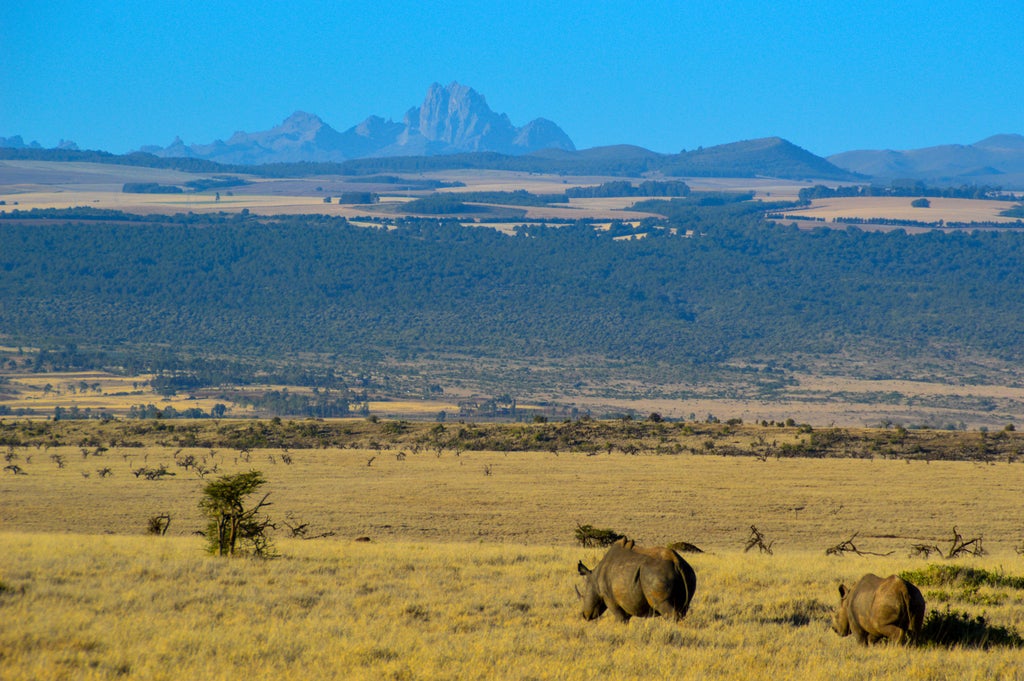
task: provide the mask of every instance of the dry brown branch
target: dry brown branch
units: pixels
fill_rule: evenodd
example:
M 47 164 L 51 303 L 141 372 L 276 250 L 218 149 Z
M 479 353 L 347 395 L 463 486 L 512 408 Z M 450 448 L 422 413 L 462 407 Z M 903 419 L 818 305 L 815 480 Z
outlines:
M 965 540 L 954 525 L 953 531 L 954 537 L 953 537 L 950 549 L 946 556 L 948 560 L 966 554 L 977 556 L 981 556 L 986 553 L 982 546 L 982 537 L 974 538 L 970 540 Z
M 765 553 L 769 555 L 773 555 L 772 547 L 775 541 L 766 544 L 764 535 L 753 525 L 751 525 L 751 534 L 747 541 L 744 551 L 747 552 L 756 545 L 761 553 Z
M 335 531 L 328 531 L 312 535 L 309 534 L 309 524 L 297 521 L 291 513 L 287 513 L 287 519 L 282 522 L 291 533 L 291 537 L 309 540 L 334 536 Z
M 845 553 L 854 553 L 861 556 L 867 555 L 878 556 L 887 556 L 892 555 L 893 551 L 886 553 L 880 553 L 867 551 L 863 551 L 857 548 L 853 541 L 859 532 L 855 532 L 850 538 L 830 548 L 826 549 L 826 555 L 842 555 Z
M 911 546 L 911 556 L 917 556 L 927 558 L 933 553 L 937 553 L 940 557 L 943 553 L 941 549 L 935 545 L 915 544 Z

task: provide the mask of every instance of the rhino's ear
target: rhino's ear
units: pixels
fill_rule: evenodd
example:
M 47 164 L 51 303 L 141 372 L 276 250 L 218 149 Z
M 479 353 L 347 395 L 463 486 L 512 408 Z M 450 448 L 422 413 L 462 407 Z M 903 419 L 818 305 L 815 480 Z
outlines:
M 592 570 L 587 568 L 580 560 L 578 563 L 578 571 L 580 575 L 585 576 L 591 574 Z

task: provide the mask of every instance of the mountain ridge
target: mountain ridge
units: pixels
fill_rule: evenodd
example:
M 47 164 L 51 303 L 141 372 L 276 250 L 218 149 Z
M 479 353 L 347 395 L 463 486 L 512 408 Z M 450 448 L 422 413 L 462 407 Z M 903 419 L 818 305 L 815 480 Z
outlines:
M 826 159 L 840 168 L 884 180 L 908 178 L 936 182 L 976 182 L 1024 184 L 1024 134 L 996 134 L 972 144 L 949 144 L 906 150 L 854 150 L 831 155 Z
M 445 87 L 435 82 L 429 87 L 421 105 L 410 108 L 399 123 L 374 114 L 340 133 L 317 115 L 298 110 L 270 130 L 254 132 L 236 131 L 227 141 L 219 140 L 206 144 L 186 144 L 177 137 L 168 147 L 146 146 L 140 150 L 161 157 L 197 158 L 231 164 L 248 164 L 310 162 L 340 162 L 358 158 L 400 156 L 427 156 L 484 151 L 490 151 L 511 155 L 520 155 L 547 148 L 574 150 L 575 146 L 567 134 L 554 122 L 539 117 L 520 127 L 515 126 L 506 114 L 494 112 L 488 105 L 484 96 L 467 86 L 454 82 Z
M 198 172 L 253 172 L 274 177 L 286 172 L 302 174 L 365 174 L 371 172 L 417 172 L 453 169 L 492 169 L 571 174 L 638 176 L 653 173 L 675 177 L 696 176 L 770 177 L 880 183 L 909 179 L 935 184 L 984 184 L 1006 188 L 1024 188 L 1024 135 L 999 133 L 970 144 L 949 144 L 910 150 L 859 150 L 843 152 L 824 158 L 779 137 L 764 137 L 667 154 L 628 144 L 614 144 L 579 150 L 565 132 L 552 120 L 538 117 L 517 128 L 506 114 L 493 111 L 482 94 L 455 81 L 446 86 L 431 83 L 420 105 L 409 108 L 398 122 L 375 114 L 340 132 L 319 116 L 299 109 L 270 129 L 255 132 L 237 131 L 226 139 L 187 144 L 178 136 L 167 146 L 150 145 L 125 155 L 81 150 L 74 142 L 62 139 L 55 149 L 45 149 L 35 141 L 27 143 L 20 135 L 0 138 L 0 159 L 73 160 L 171 167 Z

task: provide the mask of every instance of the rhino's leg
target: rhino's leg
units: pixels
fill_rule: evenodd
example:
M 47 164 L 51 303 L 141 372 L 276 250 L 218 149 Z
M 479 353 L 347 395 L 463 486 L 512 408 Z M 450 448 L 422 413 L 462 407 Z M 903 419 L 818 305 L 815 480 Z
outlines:
M 657 602 L 651 603 L 652 608 L 663 616 L 673 621 L 679 621 L 682 619 L 682 615 L 677 608 L 674 602 L 669 598 L 665 598 Z
M 876 637 L 880 639 L 884 637 L 888 642 L 898 644 L 906 644 L 908 641 L 907 632 L 902 628 L 894 624 L 886 625 L 879 628 L 881 636 Z
M 624 610 L 615 603 L 607 603 L 608 611 L 614 616 L 616 620 L 623 623 L 628 622 L 631 616 Z

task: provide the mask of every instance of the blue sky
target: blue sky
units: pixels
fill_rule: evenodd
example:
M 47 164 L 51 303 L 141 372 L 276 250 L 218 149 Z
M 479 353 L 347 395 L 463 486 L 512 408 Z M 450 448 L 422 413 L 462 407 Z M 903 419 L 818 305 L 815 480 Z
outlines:
M 518 126 L 540 116 L 557 122 L 580 148 L 629 142 L 664 153 L 777 134 L 821 156 L 853 149 L 908 149 L 947 143 L 971 143 L 996 133 L 1024 133 L 1024 3 L 1014 2 L 711 2 L 443 2 L 146 2 L 13 0 L 0 9 L 0 136 L 20 135 L 50 148 L 63 138 L 87 148 L 123 152 L 181 137 L 188 144 L 228 138 L 235 130 L 266 130 L 297 110 L 312 112 L 340 131 L 373 114 L 396 119 L 421 101 L 429 84 L 457 81 L 474 88 Z

